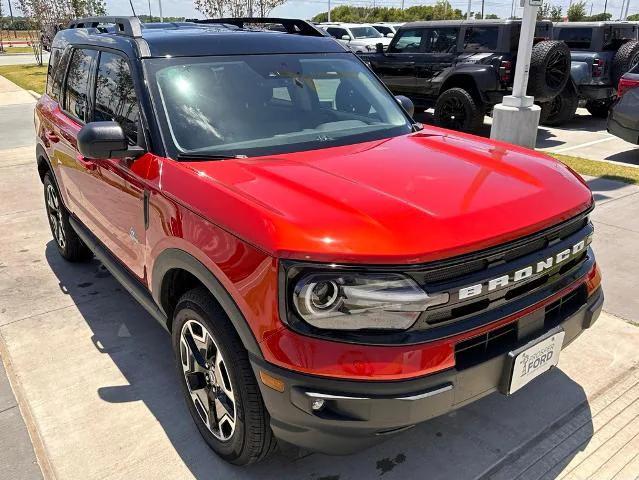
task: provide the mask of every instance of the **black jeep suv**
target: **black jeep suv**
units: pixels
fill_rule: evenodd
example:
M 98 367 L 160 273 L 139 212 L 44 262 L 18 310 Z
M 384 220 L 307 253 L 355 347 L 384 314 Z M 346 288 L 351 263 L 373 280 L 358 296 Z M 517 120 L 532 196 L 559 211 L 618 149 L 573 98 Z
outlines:
M 434 107 L 436 122 L 443 127 L 466 131 L 475 131 L 482 125 L 485 114 L 490 112 L 495 104 L 500 103 L 503 96 L 511 93 L 521 22 L 516 20 L 487 20 L 483 21 L 442 21 L 414 22 L 403 25 L 396 34 L 385 53 L 378 48 L 377 53 L 361 55 L 364 59 L 394 93 L 409 96 L 418 108 Z M 565 43 L 551 40 L 553 24 L 549 21 L 540 21 L 537 25 L 529 75 L 528 94 L 542 101 L 549 101 L 562 91 L 569 78 L 570 68 L 570 52 Z
M 574 115 L 580 100 L 585 100 L 585 106 L 592 115 L 599 118 L 606 118 L 610 107 L 617 96 L 617 85 L 622 76 L 639 62 L 639 44 L 638 40 L 639 25 L 627 22 L 577 22 L 575 23 L 557 23 L 553 30 L 553 38 L 566 43 L 571 51 L 571 80 L 563 91 L 550 102 L 540 103 L 542 110 L 540 122 L 546 125 L 559 125 L 571 119 Z

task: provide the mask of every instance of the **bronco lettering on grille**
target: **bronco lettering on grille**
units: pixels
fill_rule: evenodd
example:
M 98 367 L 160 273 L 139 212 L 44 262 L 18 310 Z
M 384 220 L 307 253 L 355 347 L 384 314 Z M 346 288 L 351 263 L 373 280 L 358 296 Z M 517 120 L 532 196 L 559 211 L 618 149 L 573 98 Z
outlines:
M 482 283 L 469 286 L 459 289 L 458 295 L 460 300 L 480 295 L 484 291 L 492 291 L 498 288 L 506 286 L 540 274 L 553 267 L 568 260 L 584 250 L 586 246 L 586 240 L 584 239 L 568 248 L 546 259 L 525 267 L 509 274 L 494 278 Z

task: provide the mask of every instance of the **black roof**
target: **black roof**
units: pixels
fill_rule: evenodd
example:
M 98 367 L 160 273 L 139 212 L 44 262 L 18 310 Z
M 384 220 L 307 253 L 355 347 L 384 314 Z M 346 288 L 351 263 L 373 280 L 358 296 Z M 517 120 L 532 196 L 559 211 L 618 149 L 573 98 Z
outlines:
M 253 25 L 239 27 L 230 23 L 218 23 L 218 21 L 208 21 L 213 23 L 193 23 L 189 22 L 141 24 L 136 17 L 104 17 L 77 20 L 71 23 L 69 28 L 59 32 L 53 42 L 53 48 L 63 48 L 68 44 L 101 46 L 115 48 L 143 58 L 174 56 L 192 56 L 256 54 L 317 53 L 341 53 L 349 51 L 339 43 L 321 33 L 317 35 L 289 33 L 271 28 L 270 24 L 258 29 Z M 123 22 L 110 25 L 119 20 Z

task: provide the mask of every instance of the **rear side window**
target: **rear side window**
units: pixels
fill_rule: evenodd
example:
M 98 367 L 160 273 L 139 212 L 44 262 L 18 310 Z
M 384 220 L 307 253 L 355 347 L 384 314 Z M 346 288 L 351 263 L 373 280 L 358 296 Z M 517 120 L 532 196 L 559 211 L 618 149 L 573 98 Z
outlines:
M 59 102 L 61 98 L 61 94 L 62 86 L 72 50 L 70 49 L 65 50 L 63 54 L 60 49 L 53 49 L 48 69 L 47 82 L 47 95 L 53 99 Z
M 499 32 L 498 27 L 470 27 L 466 29 L 464 40 L 464 50 L 469 51 L 489 51 L 496 50 L 497 46 Z
M 396 35 L 396 39 L 389 49 L 390 52 L 397 53 L 415 53 L 420 51 L 421 44 L 424 33 L 424 29 L 408 29 L 404 30 L 400 30 Z
M 89 80 L 92 63 L 97 55 L 97 51 L 86 49 L 74 49 L 72 53 L 65 86 L 64 105 L 64 110 L 84 123 L 87 121 L 87 116 L 89 92 Z
M 125 58 L 119 55 L 107 52 L 101 52 L 96 77 L 96 86 L 94 116 L 94 121 L 115 121 L 120 124 L 129 140 L 133 144 L 137 143 L 137 124 L 139 109 L 132 76 L 129 66 Z
M 558 33 L 557 40 L 564 41 L 570 48 L 579 49 L 589 49 L 591 45 L 592 34 L 593 34 L 592 28 L 561 28 Z
M 434 53 L 451 53 L 455 52 L 457 46 L 458 30 L 457 28 L 436 28 L 431 30 L 426 46 L 426 51 Z

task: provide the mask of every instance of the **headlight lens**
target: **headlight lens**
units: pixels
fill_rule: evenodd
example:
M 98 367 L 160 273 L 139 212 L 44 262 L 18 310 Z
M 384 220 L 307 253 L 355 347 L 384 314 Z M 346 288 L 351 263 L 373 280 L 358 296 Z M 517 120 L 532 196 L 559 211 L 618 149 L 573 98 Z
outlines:
M 412 279 L 404 275 L 389 273 L 372 274 L 352 273 L 333 274 L 313 273 L 301 277 L 293 287 L 293 304 L 299 316 L 305 321 L 316 328 L 338 330 L 360 330 L 365 329 L 404 330 L 410 327 L 417 319 L 421 312 L 432 306 L 448 302 L 448 293 L 430 296 Z

